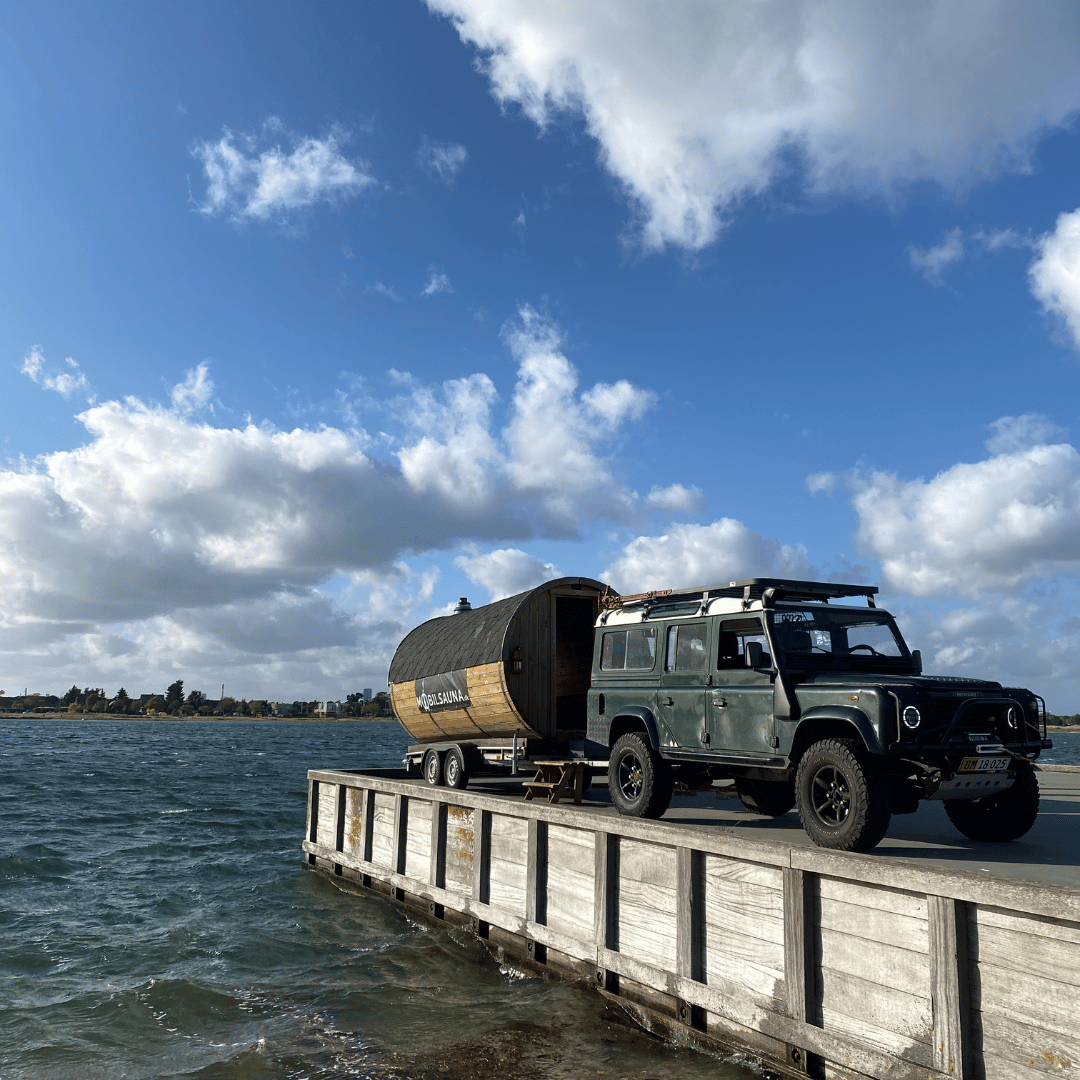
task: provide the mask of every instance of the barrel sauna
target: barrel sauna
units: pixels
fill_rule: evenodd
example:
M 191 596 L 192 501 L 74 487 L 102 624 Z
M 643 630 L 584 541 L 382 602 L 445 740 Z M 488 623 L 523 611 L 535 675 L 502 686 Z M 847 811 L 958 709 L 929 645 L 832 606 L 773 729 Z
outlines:
M 600 608 L 600 597 L 611 590 L 598 580 L 566 577 L 549 581 L 529 591 L 484 606 L 424 622 L 404 638 L 394 655 L 389 672 L 391 702 L 396 718 L 418 744 L 516 738 L 552 740 L 584 737 L 593 650 L 594 627 Z

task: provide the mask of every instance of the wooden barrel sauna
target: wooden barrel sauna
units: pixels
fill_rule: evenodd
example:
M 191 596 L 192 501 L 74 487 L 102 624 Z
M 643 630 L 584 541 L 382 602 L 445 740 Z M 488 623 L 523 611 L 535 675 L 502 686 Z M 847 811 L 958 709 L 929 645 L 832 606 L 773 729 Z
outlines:
M 586 709 L 592 662 L 594 630 L 602 593 L 612 591 L 598 580 L 566 577 L 549 581 L 525 593 L 421 624 L 402 640 L 391 663 L 389 675 L 391 702 L 396 718 L 416 742 L 467 741 L 516 736 L 529 739 L 580 738 L 586 729 Z

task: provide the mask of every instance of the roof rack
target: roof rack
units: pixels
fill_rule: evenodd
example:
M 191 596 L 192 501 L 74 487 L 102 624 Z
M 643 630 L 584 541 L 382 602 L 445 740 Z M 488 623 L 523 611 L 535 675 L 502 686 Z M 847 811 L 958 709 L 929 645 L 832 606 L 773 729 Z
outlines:
M 870 607 L 875 607 L 874 597 L 879 591 L 876 586 L 766 578 L 754 578 L 704 586 L 673 590 L 659 590 L 623 596 L 608 592 L 601 598 L 602 606 L 609 609 L 622 609 L 640 606 L 651 608 L 700 599 L 703 605 L 710 599 L 720 597 L 742 599 L 745 608 L 754 600 L 762 600 L 767 604 L 777 601 L 817 601 L 826 603 L 831 599 L 865 596 Z

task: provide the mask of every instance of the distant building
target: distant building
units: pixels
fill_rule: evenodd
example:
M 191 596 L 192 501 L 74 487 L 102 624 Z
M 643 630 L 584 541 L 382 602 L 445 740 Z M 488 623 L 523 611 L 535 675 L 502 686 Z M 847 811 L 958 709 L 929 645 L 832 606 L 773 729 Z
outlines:
M 363 698 L 365 702 L 370 702 L 373 697 L 373 692 L 372 688 L 363 688 Z
M 316 716 L 336 716 L 341 714 L 341 701 L 326 701 L 317 703 L 314 711 Z

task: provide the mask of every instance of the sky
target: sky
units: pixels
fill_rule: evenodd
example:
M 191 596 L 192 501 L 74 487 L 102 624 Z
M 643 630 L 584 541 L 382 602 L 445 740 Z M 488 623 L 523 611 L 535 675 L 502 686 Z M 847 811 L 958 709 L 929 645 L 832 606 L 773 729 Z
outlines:
M 770 575 L 875 584 L 929 673 L 988 677 L 1043 694 L 1051 712 L 1080 712 L 1080 60 L 1080 6 L 1041 0 L 666 1 L 399 0 L 346 3 L 9 3 L 0 23 L 0 690 L 63 693 L 71 684 L 158 693 L 176 678 L 213 696 L 320 700 L 385 686 L 389 661 L 405 632 L 468 597 L 475 607 L 561 575 L 594 577 L 625 593 Z

